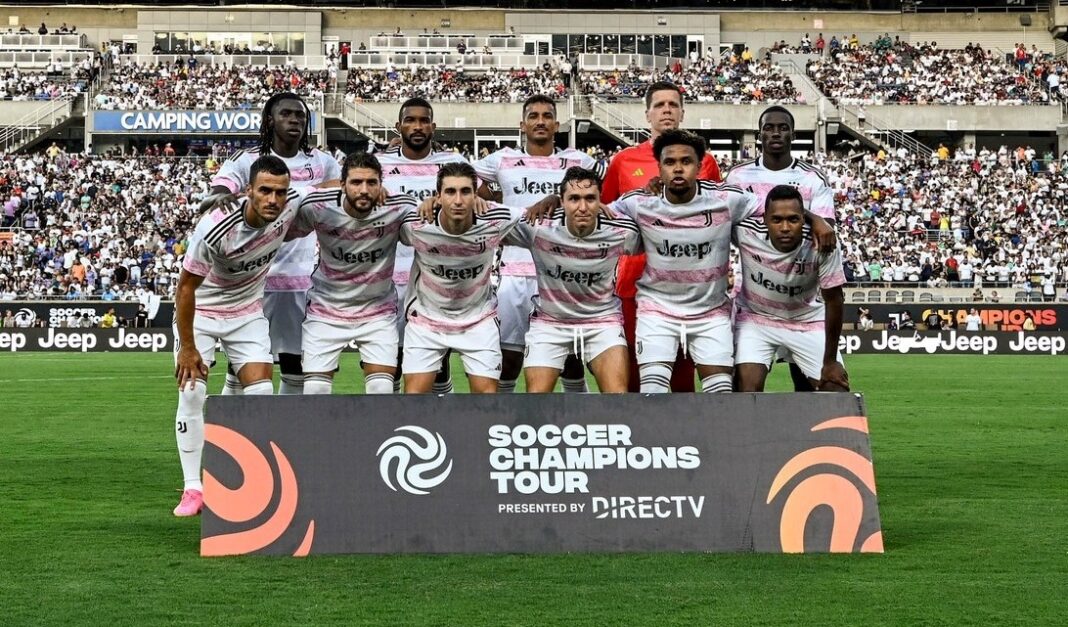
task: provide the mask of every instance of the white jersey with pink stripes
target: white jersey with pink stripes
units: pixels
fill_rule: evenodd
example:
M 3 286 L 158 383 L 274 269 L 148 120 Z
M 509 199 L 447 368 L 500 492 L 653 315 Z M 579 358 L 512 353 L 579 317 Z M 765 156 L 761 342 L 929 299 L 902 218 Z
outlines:
M 472 226 L 464 233 L 457 235 L 446 232 L 440 225 L 440 210 L 432 223 L 425 222 L 417 214 L 407 218 L 401 227 L 400 241 L 415 248 L 415 258 L 405 304 L 405 313 L 408 323 L 439 331 L 462 331 L 496 314 L 496 298 L 491 281 L 491 271 L 494 258 L 503 240 L 519 221 L 525 218 L 525 210 L 491 203 L 486 214 L 476 217 Z
M 244 215 L 249 198 L 242 198 L 236 211 L 213 210 L 204 215 L 197 224 L 182 262 L 183 270 L 205 278 L 196 291 L 196 314 L 215 319 L 235 319 L 261 311 L 264 288 L 269 269 L 283 244 L 286 235 L 295 219 L 304 193 L 291 188 L 287 196 L 287 203 L 277 218 L 262 228 L 254 228 L 246 223 Z
M 576 166 L 594 170 L 602 180 L 605 168 L 584 152 L 572 148 L 557 150 L 550 156 L 532 156 L 522 151 L 509 147 L 505 147 L 472 164 L 482 180 L 499 185 L 502 193 L 502 203 L 507 206 L 518 207 L 528 207 L 547 196 L 559 193 L 559 185 L 568 168 Z M 504 246 L 501 257 L 500 275 L 535 277 L 535 266 L 529 250 L 514 246 Z
M 729 256 L 732 226 L 755 215 L 757 197 L 735 186 L 698 180 L 696 195 L 688 202 L 674 205 L 662 195 L 652 195 L 640 190 L 629 193 L 610 205 L 611 210 L 620 212 L 634 219 L 639 225 L 647 258 L 645 270 L 637 282 L 637 312 L 682 321 L 705 319 L 719 315 L 730 315 L 727 307 L 727 278 L 730 271 Z
M 509 236 L 507 242 L 531 251 L 537 271 L 538 294 L 532 319 L 555 325 L 595 327 L 622 324 L 621 303 L 614 293 L 616 268 L 620 255 L 635 255 L 640 250 L 641 242 L 638 226 L 632 219 L 622 216 L 615 218 L 599 217 L 594 231 L 580 239 L 568 230 L 564 210 L 557 210 L 547 222 L 532 225 L 522 221 Z
M 288 241 L 278 253 L 269 271 L 266 286 L 266 291 L 305 291 L 311 286 L 310 276 L 316 264 L 315 238 L 308 237 L 303 239 Z M 332 180 L 339 180 L 341 175 L 340 166 L 334 157 L 316 148 L 308 152 L 298 151 L 294 157 L 284 157 L 271 151 L 271 155 L 279 157 L 288 167 L 290 174 L 290 187 L 299 189 L 315 187 Z M 224 186 L 235 194 L 242 194 L 249 184 L 249 174 L 252 164 L 262 155 L 258 147 L 237 152 L 225 161 L 211 182 L 212 186 Z
M 800 330 L 822 329 L 825 311 L 824 304 L 819 300 L 820 290 L 838 287 L 845 283 L 842 256 L 838 247 L 832 254 L 820 255 L 813 241 L 808 227 L 804 226 L 804 236 L 799 246 L 792 251 L 782 252 L 775 248 L 768 235 L 768 229 L 761 219 L 749 219 L 741 222 L 735 229 L 734 240 L 740 251 L 742 270 L 742 287 L 737 301 L 739 321 L 758 315 L 762 323 L 769 323 L 779 327 Z
M 763 160 L 759 158 L 753 161 L 742 163 L 732 168 L 727 174 L 726 183 L 740 187 L 755 194 L 758 200 L 756 217 L 762 216 L 765 209 L 765 200 L 771 189 L 779 185 L 790 185 L 797 188 L 801 194 L 805 209 L 818 216 L 828 220 L 836 220 L 836 214 L 833 191 L 821 169 L 814 165 L 799 159 L 794 159 L 791 165 L 781 170 L 770 170 L 763 164 Z
M 444 164 L 455 162 L 466 163 L 467 161 L 462 155 L 449 151 L 433 151 L 421 159 L 410 159 L 404 156 L 399 145 L 376 154 L 383 171 L 383 183 L 389 194 L 407 194 L 419 202 L 437 193 L 437 173 Z M 395 284 L 403 285 L 408 284 L 413 261 L 413 249 L 401 243 L 397 249 L 394 277 Z
M 376 207 L 364 218 L 353 217 L 344 210 L 345 197 L 341 189 L 313 190 L 304 200 L 289 236 L 302 237 L 314 232 L 319 244 L 319 263 L 312 277 L 312 287 L 308 294 L 307 318 L 328 322 L 356 324 L 397 313 L 397 297 L 392 277 L 401 223 L 416 209 L 416 201 L 408 195 L 389 195 L 384 204 Z

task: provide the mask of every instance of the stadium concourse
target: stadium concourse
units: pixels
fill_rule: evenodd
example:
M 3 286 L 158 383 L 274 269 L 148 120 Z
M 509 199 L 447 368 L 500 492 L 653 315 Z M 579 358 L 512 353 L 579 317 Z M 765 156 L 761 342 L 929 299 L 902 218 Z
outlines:
M 947 159 L 926 159 L 907 154 L 868 154 L 856 162 L 831 154 L 815 155 L 814 162 L 823 168 L 834 190 L 847 277 L 852 284 L 982 287 L 1041 292 L 1063 289 L 1068 282 L 1068 156 L 1037 155 L 1025 148 L 992 150 L 964 147 Z M 45 299 L 135 300 L 145 292 L 172 298 L 180 267 L 176 262 L 187 246 L 194 219 L 193 208 L 209 193 L 209 180 L 219 164 L 217 158 L 141 157 L 69 155 L 55 147 L 39 154 L 0 158 L 0 187 L 4 188 L 2 226 L 13 237 L 0 241 L 0 300 Z M 731 156 L 718 155 L 725 172 L 733 163 Z

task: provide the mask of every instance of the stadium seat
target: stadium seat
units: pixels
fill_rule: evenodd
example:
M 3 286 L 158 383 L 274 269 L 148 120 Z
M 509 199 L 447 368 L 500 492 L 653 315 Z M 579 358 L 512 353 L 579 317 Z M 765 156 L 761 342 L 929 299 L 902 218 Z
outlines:
M 911 290 L 903 290 L 900 294 L 900 298 L 902 302 L 914 302 L 916 298 L 915 291 Z
M 948 300 L 949 303 L 963 303 L 964 299 L 962 297 L 950 296 Z
M 1028 297 L 1027 292 L 1021 291 L 1016 291 L 1014 295 L 1014 300 L 1017 302 L 1026 302 Z
M 883 295 L 886 303 L 895 302 L 900 302 L 898 290 L 887 290 Z
M 868 302 L 882 302 L 881 294 L 880 290 L 869 290 L 868 295 Z
M 920 292 L 918 301 L 922 303 L 927 302 L 933 302 L 933 297 L 932 293 L 928 292 Z
M 852 294 L 851 299 L 852 302 L 865 302 L 865 295 L 862 291 L 857 291 Z

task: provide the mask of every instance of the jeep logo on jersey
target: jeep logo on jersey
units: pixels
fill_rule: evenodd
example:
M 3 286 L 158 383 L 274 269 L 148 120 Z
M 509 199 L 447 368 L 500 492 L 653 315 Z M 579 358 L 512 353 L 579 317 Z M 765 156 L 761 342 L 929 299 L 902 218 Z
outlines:
M 227 269 L 234 273 L 242 272 L 246 272 L 263 267 L 269 264 L 278 251 L 273 251 L 254 260 L 249 260 Z
M 439 265 L 430 267 L 430 271 L 437 276 L 450 280 L 464 280 L 477 278 L 485 268 L 485 264 L 480 264 L 476 266 L 463 268 L 447 268 L 443 265 Z
M 538 194 L 543 195 L 556 194 L 559 187 L 559 183 L 534 181 L 524 177 L 519 184 L 513 186 L 513 193 L 518 194 Z
M 668 240 L 663 240 L 665 241 L 656 247 L 656 250 L 661 256 L 678 258 L 681 257 L 695 257 L 700 260 L 711 254 L 712 248 L 712 244 L 708 242 L 704 242 L 696 244 L 673 244 Z
M 553 269 L 547 269 L 545 273 L 548 277 L 556 279 L 566 283 L 576 283 L 591 286 L 600 281 L 604 274 L 600 272 L 579 272 L 564 270 L 559 264 Z
M 750 278 L 756 283 L 762 287 L 770 291 L 782 294 L 786 294 L 792 297 L 802 294 L 806 289 L 802 286 L 787 286 L 776 283 L 769 279 L 764 277 L 762 270 L 759 274 L 750 273 Z
M 337 248 L 330 251 L 331 256 L 335 259 L 344 263 L 356 264 L 357 263 L 372 263 L 381 260 L 384 255 L 383 249 L 376 249 L 369 251 L 352 252 L 346 251 L 339 245 Z
M 433 189 L 411 189 L 406 186 L 402 185 L 398 187 L 401 194 L 406 194 L 420 201 L 424 200 L 432 196 L 437 192 Z
M 400 434 L 386 440 L 379 448 L 377 454 L 380 458 L 379 467 L 382 479 L 391 490 L 398 491 L 398 487 L 408 493 L 418 495 L 425 495 L 445 481 L 451 472 L 453 464 L 453 460 L 447 460 L 447 447 L 441 435 L 417 426 L 402 426 L 393 431 Z

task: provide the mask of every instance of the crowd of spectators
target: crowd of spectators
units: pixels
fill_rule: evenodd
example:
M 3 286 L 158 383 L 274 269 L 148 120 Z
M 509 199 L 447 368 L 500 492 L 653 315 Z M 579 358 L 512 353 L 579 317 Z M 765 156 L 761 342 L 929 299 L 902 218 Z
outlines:
M 384 71 L 350 69 L 347 81 L 347 98 L 351 101 L 364 102 L 401 102 L 409 97 L 422 96 L 436 101 L 457 102 L 521 102 L 531 95 L 542 93 L 564 98 L 569 93 L 562 74 L 555 70 L 500 69 L 492 68 L 484 72 L 466 72 L 461 65 L 456 66 L 440 65 L 432 68 L 420 66 L 401 68 L 392 65 Z
M 274 94 L 281 91 L 291 91 L 313 100 L 320 99 L 325 93 L 334 90 L 336 75 L 328 70 L 314 71 L 298 69 L 291 64 L 271 67 L 253 66 L 201 65 L 192 57 L 186 60 L 179 59 L 172 63 L 145 64 L 133 62 L 115 67 L 107 84 L 94 98 L 94 109 L 110 110 L 258 109 Z
M 1059 84 L 1065 68 L 1050 61 L 1035 48 L 1028 50 L 1021 44 L 1017 46 L 1013 62 L 1009 62 L 1003 53 L 984 48 L 979 44 L 968 44 L 964 49 L 942 49 L 934 42 L 913 45 L 885 35 L 872 44 L 860 45 L 854 35 L 843 44 L 834 38 L 824 54 L 808 63 L 807 73 L 822 91 L 838 103 L 849 105 L 896 104 L 998 105 L 1046 104 L 1059 97 Z M 779 46 L 777 50 L 791 52 L 791 48 Z
M 26 101 L 31 100 L 50 100 L 69 95 L 73 96 L 86 91 L 99 74 L 101 65 L 100 57 L 92 58 L 88 55 L 83 59 L 71 65 L 70 70 L 65 70 L 57 59 L 41 71 L 27 71 L 16 67 L 0 70 L 0 100 Z
M 0 198 L 3 202 L 3 221 L 0 233 L 0 299 L 75 299 L 138 300 L 148 293 L 172 297 L 180 270 L 177 260 L 184 251 L 194 218 L 192 208 L 208 193 L 210 173 L 202 160 L 70 155 L 56 149 L 33 155 L 0 157 Z

